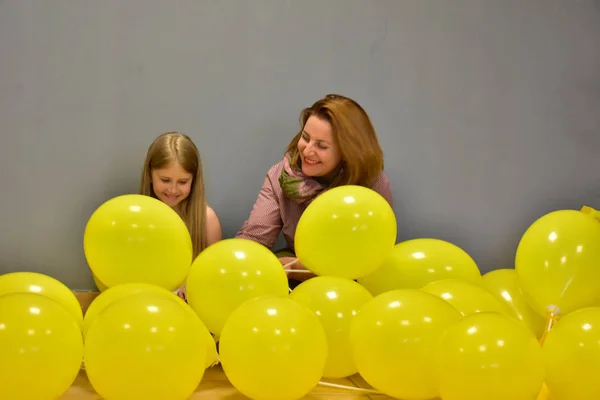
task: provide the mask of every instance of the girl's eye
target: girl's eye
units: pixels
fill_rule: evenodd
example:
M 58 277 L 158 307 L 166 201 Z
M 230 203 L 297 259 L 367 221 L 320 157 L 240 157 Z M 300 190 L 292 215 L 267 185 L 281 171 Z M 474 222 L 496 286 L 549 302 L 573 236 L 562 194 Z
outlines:
M 179 184 L 184 185 L 188 183 L 188 181 L 180 181 Z
M 169 179 L 164 179 L 164 178 L 160 180 L 164 183 L 169 183 Z
M 327 147 L 324 145 L 320 143 L 318 145 L 319 148 L 324 150 L 328 148 L 329 147 Z

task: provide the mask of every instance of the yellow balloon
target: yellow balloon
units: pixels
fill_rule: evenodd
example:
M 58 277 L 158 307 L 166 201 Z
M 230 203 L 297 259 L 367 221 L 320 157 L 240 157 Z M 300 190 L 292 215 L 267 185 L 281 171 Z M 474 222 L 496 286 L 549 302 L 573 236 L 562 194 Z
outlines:
M 141 293 L 125 297 L 106 308 L 90 327 L 86 338 L 84 352 L 86 372 L 92 386 L 102 398 L 109 400 L 128 400 L 132 399 L 159 400 L 167 399 L 180 400 L 188 399 L 197 387 L 202 379 L 206 362 L 206 347 L 200 321 L 175 301 L 160 294 L 152 293 Z
M 166 296 L 174 301 L 179 300 L 184 302 L 173 293 L 159 286 L 145 283 L 129 283 L 119 285 L 109 288 L 96 297 L 89 306 L 84 316 L 83 333 L 85 337 L 90 326 L 96 319 L 99 314 L 107 307 L 115 302 L 131 295 L 143 293 L 153 293 Z
M 80 327 L 83 325 L 83 314 L 81 305 L 72 290 L 58 280 L 47 275 L 31 272 L 14 272 L 0 275 L 0 296 L 5 294 L 16 293 L 34 293 L 46 296 L 54 300 L 66 309 Z
M 208 247 L 195 259 L 186 283 L 186 297 L 190 305 L 211 332 L 219 336 L 229 315 L 244 302 L 258 296 L 271 295 L 287 297 L 289 293 L 289 288 L 286 274 L 279 259 L 263 245 L 244 239 L 225 239 Z
M 546 316 L 549 309 L 558 307 L 560 315 L 565 315 L 574 310 L 593 305 L 600 290 L 600 224 L 591 216 L 575 210 L 561 210 L 547 214 L 536 221 L 527 229 L 518 246 L 516 256 L 516 270 L 523 293 L 533 309 L 541 315 Z
M 19 292 L 0 296 L 0 399 L 53 400 L 59 397 L 71 386 L 79 371 L 83 354 L 83 342 L 79 326 L 71 314 L 57 302 L 50 298 L 39 294 Z
M 198 318 L 194 311 L 180 298 L 175 294 L 165 289 L 155 285 L 142 283 L 130 283 L 115 286 L 108 289 L 95 298 L 87 309 L 84 319 L 83 326 L 83 334 L 85 338 L 90 327 L 97 318 L 100 313 L 104 311 L 107 307 L 122 299 L 135 294 L 147 293 L 159 295 L 176 302 L 182 306 L 186 311 L 192 314 L 194 318 Z M 207 354 L 205 367 L 208 368 L 218 361 L 218 355 L 215 342 L 212 336 L 202 323 L 202 330 L 207 349 Z
M 119 284 L 139 282 L 154 284 L 173 291 L 180 286 L 187 276 L 192 260 L 192 243 L 190 234 L 184 222 L 176 212 L 164 203 L 149 196 L 141 195 L 122 195 L 107 201 L 94 211 L 87 224 L 84 234 L 84 248 L 86 259 L 96 278 L 109 288 Z
M 549 333 L 544 343 L 543 348 L 546 364 L 546 382 L 555 400 L 595 400 L 600 399 L 600 382 L 597 377 L 600 370 L 600 307 L 591 307 L 575 311 L 562 318 Z
M 460 320 L 461 314 L 446 302 L 428 293 L 412 289 L 405 289 L 386 292 L 374 298 L 363 307 L 353 320 L 350 334 L 355 363 L 361 376 L 372 386 L 389 396 L 406 399 L 421 400 L 430 399 L 438 396 L 437 385 L 432 373 L 434 348 L 445 329 Z
M 458 279 L 446 279 L 434 282 L 422 287 L 423 291 L 434 295 L 444 300 L 454 307 L 464 316 L 480 312 L 495 312 L 511 316 L 510 310 L 505 305 L 501 303 L 489 292 L 481 286 L 465 281 Z
M 374 272 L 393 248 L 396 240 L 397 223 L 393 210 L 387 201 L 375 191 L 361 186 L 345 185 L 328 190 L 316 198 L 306 209 L 299 220 L 295 235 L 295 248 L 297 256 L 306 267 L 316 274 L 355 279 Z
M 475 262 L 469 254 L 454 244 L 437 239 L 422 238 L 409 240 L 396 245 L 378 270 L 371 274 L 357 281 L 364 286 L 374 295 L 378 295 L 387 291 L 406 288 L 419 289 L 429 283 L 443 279 L 456 278 L 472 282 L 481 285 L 481 274 Z
M 448 328 L 439 343 L 436 353 L 435 370 L 442 400 L 527 400 L 536 399 L 544 383 L 544 362 L 540 345 L 534 336 L 524 325 L 512 318 L 496 313 L 483 312 L 470 315 Z
M 108 289 L 106 285 L 101 282 L 93 273 L 92 275 L 93 279 L 96 286 L 99 292 L 103 292 Z
M 372 299 L 372 295 L 361 285 L 351 280 L 335 277 L 316 277 L 305 281 L 296 287 L 290 295 L 291 299 L 312 310 L 321 322 L 326 333 L 328 346 L 328 356 L 323 375 L 328 378 L 337 378 L 346 377 L 358 373 L 353 359 L 349 333 L 352 320 L 362 306 Z
M 307 308 L 288 298 L 264 296 L 246 302 L 233 312 L 224 327 L 220 340 L 220 354 L 224 372 L 233 386 L 246 396 L 255 400 L 293 400 L 300 399 L 314 388 L 321 379 L 327 356 L 327 343 L 324 331 L 316 315 Z
M 486 273 L 483 277 L 483 283 L 485 288 L 500 301 L 509 307 L 514 317 L 526 324 L 529 329 L 539 338 L 543 335 L 545 327 L 545 319 L 535 312 L 531 308 L 526 302 L 521 291 L 519 284 L 518 277 L 514 269 L 499 269 Z

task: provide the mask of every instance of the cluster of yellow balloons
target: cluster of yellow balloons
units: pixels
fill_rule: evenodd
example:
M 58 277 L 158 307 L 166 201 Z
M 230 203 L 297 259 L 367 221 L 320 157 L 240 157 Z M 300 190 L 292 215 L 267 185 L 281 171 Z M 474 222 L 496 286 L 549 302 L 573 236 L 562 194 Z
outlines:
M 84 236 L 84 248 L 87 261 L 102 292 L 91 304 L 86 313 L 83 325 L 85 367 L 91 384 L 102 397 L 111 400 L 142 398 L 149 400 L 169 398 L 184 399 L 189 397 L 201 381 L 205 369 L 219 362 L 215 341 L 211 333 L 218 335 L 230 313 L 245 301 L 264 294 L 287 296 L 288 290 L 286 276 L 277 258 L 263 246 L 247 240 L 226 240 L 209 247 L 196 260 L 192 260 L 192 245 L 189 231 L 177 213 L 159 200 L 144 195 L 123 195 L 105 202 L 89 217 Z M 189 305 L 173 293 L 186 281 Z
M 221 335 L 221 359 L 225 373 L 236 388 L 251 398 L 299 399 L 323 378 L 339 378 L 359 373 L 377 390 L 398 398 L 425 399 L 440 396 L 445 400 L 464 399 L 530 399 L 545 393 L 546 363 L 539 340 L 545 333 L 546 315 L 530 300 L 546 293 L 543 287 L 526 290 L 522 274 L 537 274 L 535 258 L 551 257 L 552 253 L 544 247 L 544 239 L 567 229 L 571 243 L 563 243 L 561 259 L 572 250 L 586 255 L 582 265 L 588 268 L 598 259 L 590 245 L 597 240 L 594 232 L 598 227 L 577 213 L 559 212 L 559 221 L 552 224 L 554 230 L 545 234 L 531 230 L 524 235 L 519 252 L 532 250 L 525 258 L 529 268 L 495 270 L 482 276 L 475 262 L 466 251 L 451 243 L 433 238 L 414 239 L 395 244 L 396 221 L 385 200 L 372 191 L 349 186 L 327 191 L 308 207 L 299 224 L 296 235 L 297 255 L 304 265 L 318 276 L 297 286 L 286 300 L 279 265 L 269 252 L 255 251 L 263 262 L 251 265 L 249 254 L 255 250 L 245 241 L 231 240 L 209 249 L 194 262 L 188 281 L 190 304 L 213 331 Z M 589 288 L 598 287 L 598 280 L 587 274 Z M 579 264 L 571 264 L 570 274 L 579 274 Z M 477 377 L 467 382 L 464 377 Z
M 593 378 L 600 370 L 600 224 L 592 216 L 574 210 L 560 210 L 545 215 L 533 223 L 522 237 L 516 255 L 515 268 L 494 270 L 482 276 L 471 257 L 457 246 L 437 239 L 415 239 L 397 244 L 376 271 L 357 280 L 375 296 L 361 308 L 351 324 L 351 346 L 358 371 L 372 386 L 386 394 L 399 398 L 426 399 L 438 396 L 444 400 L 507 399 L 524 400 L 537 398 L 559 400 L 576 399 L 589 400 L 600 398 L 600 384 Z M 558 322 L 553 329 L 549 328 L 558 315 Z
M 506 399 L 525 400 L 534 399 L 541 389 L 544 381 L 544 367 L 541 348 L 533 332 L 518 318 L 517 314 L 504 297 L 509 298 L 508 290 L 498 294 L 487 290 L 481 277 L 478 284 L 461 278 L 445 278 L 427 283 L 421 288 L 404 286 L 403 282 L 395 282 L 400 288 L 386 291 L 376 296 L 359 310 L 351 325 L 351 346 L 358 371 L 365 380 L 378 390 L 393 397 L 425 400 L 440 397 L 444 400 Z
M 107 400 L 139 398 L 152 399 L 172 398 L 187 399 L 201 381 L 205 369 L 219 361 L 214 339 L 196 314 L 184 301 L 171 292 L 159 286 L 145 283 L 129 283 L 111 287 L 94 299 L 84 316 L 79 302 L 73 292 L 61 282 L 44 274 L 29 272 L 15 272 L 0 276 L 0 388 L 0 399 L 23 399 L 52 400 L 57 398 L 71 387 L 84 361 L 90 382 L 96 391 Z
M 205 369 L 220 361 L 231 384 L 250 399 L 301 399 L 324 378 L 343 378 L 358 373 L 377 390 L 396 398 L 459 400 L 533 400 L 547 385 L 556 400 L 600 398 L 600 384 L 593 379 L 600 369 L 600 223 L 588 214 L 572 210 L 555 211 L 534 222 L 524 234 L 517 249 L 515 268 L 495 270 L 482 276 L 473 258 L 457 245 L 429 237 L 396 243 L 397 220 L 387 201 L 373 190 L 355 186 L 344 186 L 326 191 L 307 207 L 296 232 L 296 253 L 303 264 L 317 275 L 290 291 L 282 264 L 268 248 L 247 239 L 227 239 L 211 245 L 193 261 L 190 235 L 178 214 L 160 201 L 141 195 L 120 196 L 105 203 L 89 218 L 84 237 L 84 253 L 98 283 L 106 286 L 83 316 L 76 298 L 63 284 L 42 275 L 7 274 L 0 278 L 0 398 L 12 398 L 25 386 L 36 399 L 54 399 L 72 383 L 83 357 L 91 385 L 106 400 L 188 398 L 203 378 Z M 188 305 L 171 292 L 187 281 Z M 35 385 L 24 385 L 23 379 L 34 371 L 40 371 Z M 559 321 L 551 331 L 547 323 L 559 316 Z M 218 356 L 212 334 L 220 338 Z
M 323 377 L 342 377 L 356 373 L 357 369 L 352 357 L 349 333 L 351 321 L 361 307 L 372 298 L 372 294 L 353 279 L 369 274 L 376 269 L 394 245 L 396 236 L 396 221 L 390 205 L 376 192 L 356 186 L 345 186 L 328 191 L 314 201 L 302 216 L 296 235 L 296 244 L 299 257 L 307 267 L 322 276 L 306 281 L 290 294 L 287 277 L 278 258 L 266 247 L 246 239 L 226 239 L 209 246 L 192 262 L 186 282 L 186 294 L 190 306 L 213 334 L 219 337 L 220 361 L 229 380 L 240 392 L 253 399 L 299 399 L 312 390 Z M 332 250 L 348 243 L 352 246 L 332 263 Z
M 427 238 L 409 240 L 394 245 L 396 221 L 380 197 L 367 190 L 345 187 L 324 194 L 311 204 L 299 224 L 296 239 L 298 256 L 305 266 L 318 276 L 299 285 L 289 294 L 289 299 L 311 310 L 319 322 L 323 332 L 301 311 L 280 296 L 262 296 L 260 301 L 243 299 L 230 308 L 232 313 L 224 317 L 221 341 L 223 368 L 234 385 L 250 398 L 268 398 L 269 389 L 281 399 L 297 399 L 315 385 L 319 377 L 337 378 L 359 373 L 377 390 L 398 398 L 427 399 L 439 396 L 444 400 L 505 399 L 525 400 L 548 395 L 545 381 L 559 400 L 578 394 L 597 393 L 581 384 L 591 373 L 568 375 L 579 380 L 579 389 L 564 390 L 546 370 L 566 359 L 573 368 L 582 360 L 553 343 L 569 329 L 569 318 L 564 318 L 557 329 L 548 335 L 548 346 L 543 348 L 539 340 L 548 334 L 546 325 L 549 308 L 571 312 L 585 305 L 595 305 L 600 286 L 599 272 L 600 224 L 579 211 L 562 210 L 542 217 L 525 233 L 517 251 L 516 268 L 495 270 L 483 275 L 470 255 L 456 245 L 439 239 Z M 579 333 L 579 345 L 591 346 L 596 336 L 590 334 L 600 315 L 588 310 Z M 310 340 L 315 344 L 299 352 L 303 340 Z M 562 357 L 547 358 L 549 351 L 562 351 Z M 217 278 L 201 279 L 206 289 Z M 547 280 L 544 285 L 527 284 Z
M 145 329 L 124 328 L 126 320 L 154 321 L 157 317 L 145 311 L 140 302 L 136 303 L 138 318 L 125 300 L 120 300 L 113 306 L 105 306 L 125 294 L 131 299 L 133 286 L 142 291 L 142 283 L 172 290 L 185 280 L 188 305 L 211 333 L 220 338 L 220 358 L 226 374 L 236 389 L 253 398 L 296 399 L 309 392 L 323 376 L 340 377 L 356 373 L 357 369 L 352 359 L 349 332 L 351 319 L 372 296 L 367 289 L 352 280 L 374 272 L 392 249 L 396 239 L 396 220 L 392 209 L 385 199 L 372 190 L 357 186 L 342 186 L 328 191 L 314 201 L 303 215 L 296 232 L 296 250 L 304 265 L 323 277 L 311 279 L 289 294 L 287 275 L 278 259 L 270 250 L 255 242 L 242 239 L 226 239 L 209 246 L 192 263 L 188 235 L 179 217 L 167 206 L 149 197 L 134 195 L 120 196 L 105 203 L 94 212 L 87 225 L 84 237 L 85 254 L 96 281 L 104 290 L 89 308 L 84 324 L 86 343 L 86 366 L 92 384 L 101 395 L 116 399 L 118 386 L 125 384 L 117 374 L 137 382 L 138 376 L 132 376 L 133 362 L 144 355 L 134 344 L 144 343 Z M 125 365 L 109 367 L 109 360 L 119 354 L 127 355 Z M 161 390 L 152 385 L 145 393 L 147 399 Z M 123 396 L 131 395 L 132 391 L 123 391 Z M 345 248 L 344 252 L 334 251 L 341 246 Z

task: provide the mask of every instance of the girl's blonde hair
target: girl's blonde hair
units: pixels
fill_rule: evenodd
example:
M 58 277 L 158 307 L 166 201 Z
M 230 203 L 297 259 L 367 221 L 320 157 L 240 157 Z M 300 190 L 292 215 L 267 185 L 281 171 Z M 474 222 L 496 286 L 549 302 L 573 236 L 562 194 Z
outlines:
M 344 96 L 333 94 L 329 94 L 301 112 L 300 119 L 301 130 L 292 140 L 285 151 L 291 155 L 291 164 L 301 169 L 301 159 L 297 147 L 307 120 L 313 116 L 331 123 L 334 139 L 340 149 L 342 161 L 342 171 L 332 183 L 331 187 L 346 185 L 357 185 L 370 187 L 384 167 L 384 157 L 375 130 L 367 113 L 356 101 Z
M 157 198 L 152 187 L 151 174 L 153 170 L 165 168 L 173 162 L 179 163 L 183 169 L 192 175 L 192 182 L 189 196 L 180 203 L 179 213 L 187 226 L 191 236 L 193 245 L 193 259 L 206 247 L 206 210 L 207 206 L 205 198 L 203 172 L 200 156 L 197 148 L 193 142 L 187 135 L 176 132 L 168 132 L 159 136 L 149 147 L 141 176 L 140 194 L 146 195 Z

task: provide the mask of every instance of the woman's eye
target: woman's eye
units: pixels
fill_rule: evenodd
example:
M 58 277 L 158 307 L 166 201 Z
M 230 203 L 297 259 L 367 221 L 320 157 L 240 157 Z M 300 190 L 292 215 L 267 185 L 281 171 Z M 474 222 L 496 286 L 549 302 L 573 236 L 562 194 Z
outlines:
M 328 147 L 322 144 L 319 144 L 318 146 L 319 148 L 324 150 L 328 148 Z
M 169 183 L 169 179 L 162 179 L 160 180 L 164 183 Z

